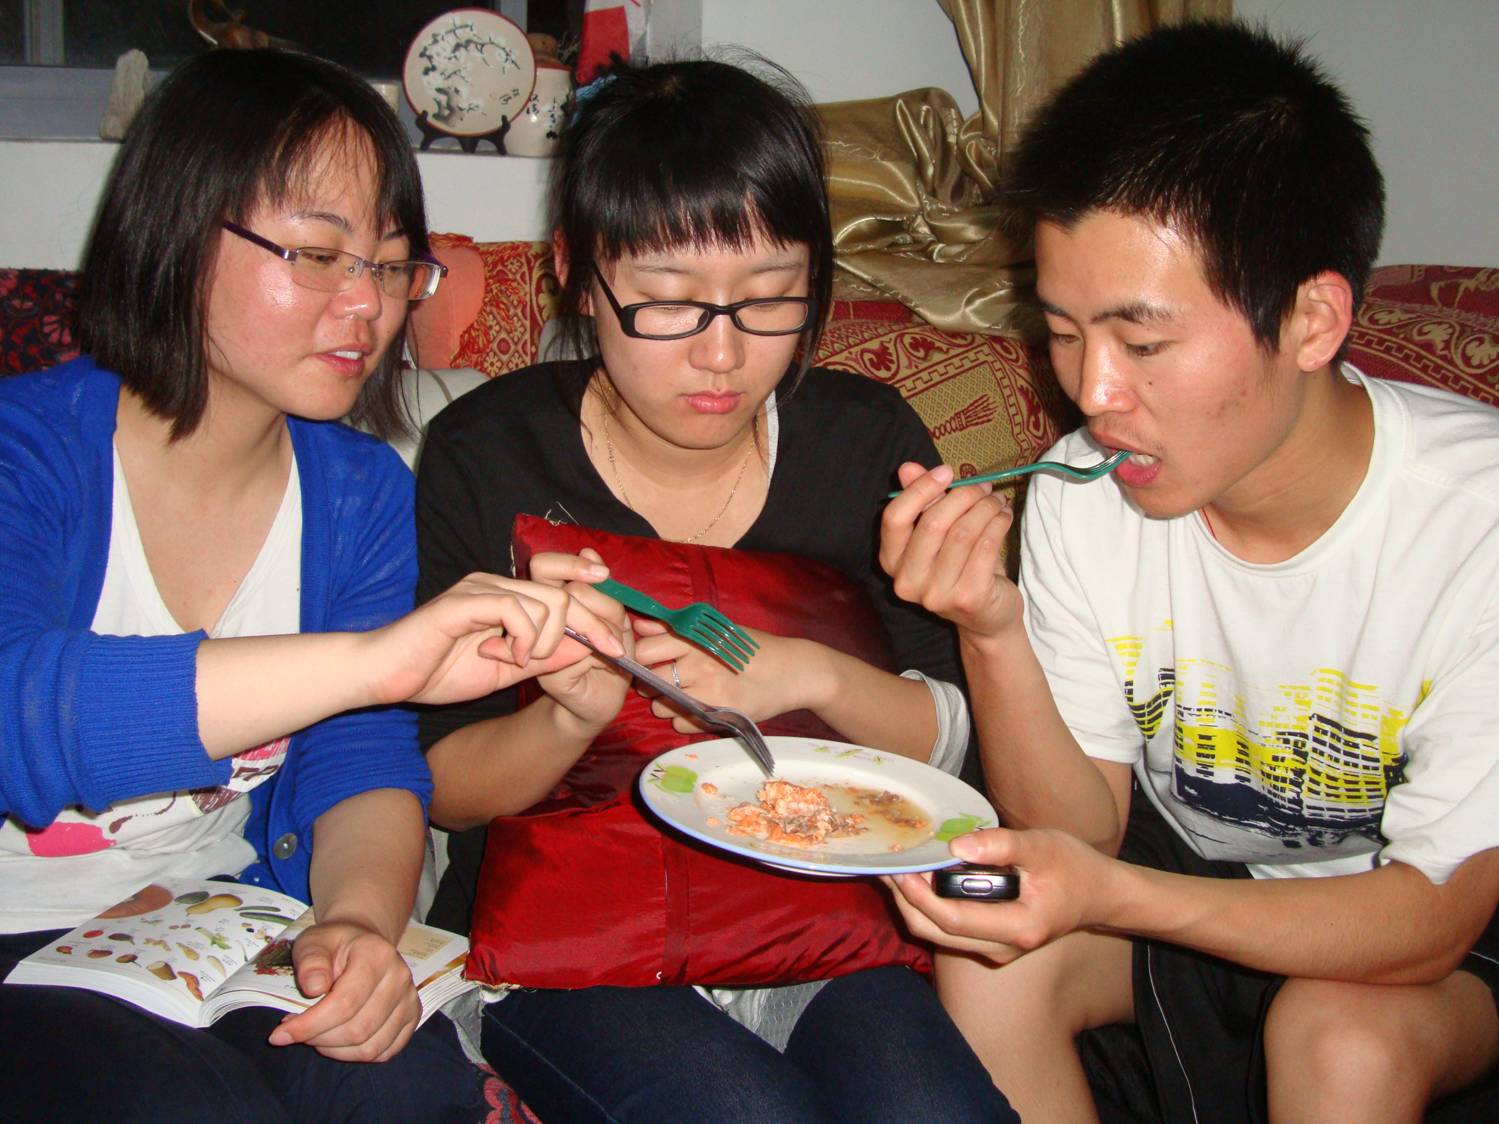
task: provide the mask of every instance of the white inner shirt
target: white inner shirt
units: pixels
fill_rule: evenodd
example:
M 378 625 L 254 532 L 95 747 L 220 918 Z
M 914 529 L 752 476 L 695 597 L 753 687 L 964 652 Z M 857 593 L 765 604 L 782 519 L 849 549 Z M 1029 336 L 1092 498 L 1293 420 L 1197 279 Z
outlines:
M 275 773 L 283 761 L 289 738 L 283 738 L 234 756 L 232 778 L 219 788 L 163 793 L 124 800 L 94 814 L 76 806 L 65 810 L 46 829 L 28 830 L 9 817 L 0 823 L 0 932 L 18 932 L 69 927 L 87 919 L 160 877 L 199 878 L 238 873 L 256 858 L 242 834 L 250 803 L 240 797 Z M 300 630 L 301 494 L 294 458 L 282 501 L 258 555 L 209 635 L 215 638 L 296 633 Z M 146 557 L 119 453 L 115 450 L 109 554 L 101 594 L 90 629 L 97 634 L 120 636 L 178 635 L 184 631 L 167 608 Z

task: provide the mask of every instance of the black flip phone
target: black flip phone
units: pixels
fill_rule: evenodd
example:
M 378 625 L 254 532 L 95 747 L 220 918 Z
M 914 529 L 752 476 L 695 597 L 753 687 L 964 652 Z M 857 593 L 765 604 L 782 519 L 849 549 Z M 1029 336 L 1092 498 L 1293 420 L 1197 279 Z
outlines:
M 1020 891 L 1020 874 L 1013 866 L 988 866 L 976 864 L 961 864 L 934 871 L 933 890 L 939 897 L 985 901 L 1006 901 L 1018 898 Z

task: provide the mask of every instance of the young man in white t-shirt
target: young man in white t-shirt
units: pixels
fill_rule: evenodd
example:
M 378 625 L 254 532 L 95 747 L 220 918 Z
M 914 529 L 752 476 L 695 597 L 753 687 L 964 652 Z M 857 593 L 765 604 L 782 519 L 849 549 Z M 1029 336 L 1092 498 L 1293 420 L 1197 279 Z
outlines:
M 1420 1120 L 1428 1102 L 1474 1084 L 1499 1060 L 1491 925 L 1499 884 L 1499 412 L 1441 392 L 1371 380 L 1339 362 L 1382 228 L 1383 188 L 1362 124 L 1301 50 L 1235 24 L 1199 24 L 1158 31 L 1099 58 L 1065 86 L 1034 120 L 1011 166 L 1009 198 L 1035 225 L 1037 286 L 1058 379 L 1087 422 L 1046 457 L 1086 465 L 1122 448 L 1134 454 L 1110 477 L 1090 485 L 1036 476 L 1028 498 L 1018 589 L 998 562 L 1011 515 L 1007 500 L 978 486 L 944 491 L 952 471 L 907 465 L 883 523 L 882 561 L 900 593 L 958 624 L 988 788 L 1007 826 L 954 841 L 960 858 L 1020 869 L 1020 900 L 1001 904 L 942 899 L 916 874 L 890 880 L 912 930 L 942 945 L 937 980 L 943 999 L 1021 1115 L 1051 1123 L 1099 1116 L 1075 1041 L 1090 1028 L 1134 1022 L 1143 1041 L 1156 1113 L 1168 1120 Z

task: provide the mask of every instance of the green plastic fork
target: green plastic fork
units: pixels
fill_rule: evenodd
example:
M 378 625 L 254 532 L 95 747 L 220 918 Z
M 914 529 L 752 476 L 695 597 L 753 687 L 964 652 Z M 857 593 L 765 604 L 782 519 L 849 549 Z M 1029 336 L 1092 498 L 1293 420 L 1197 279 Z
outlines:
M 694 602 L 675 610 L 668 608 L 642 592 L 610 578 L 594 583 L 594 588 L 640 614 L 662 621 L 677 635 L 704 648 L 736 671 L 740 671 L 758 648 L 758 642 L 713 606 L 705 602 Z
M 1119 450 L 1105 460 L 1093 466 L 1074 466 L 1059 462 L 1042 461 L 953 480 L 948 486 L 948 490 L 960 486 L 1001 481 L 1037 472 L 1053 472 L 1085 482 L 1097 479 L 1111 472 L 1132 455 L 1129 450 Z M 902 491 L 893 491 L 886 497 L 892 499 L 900 495 Z

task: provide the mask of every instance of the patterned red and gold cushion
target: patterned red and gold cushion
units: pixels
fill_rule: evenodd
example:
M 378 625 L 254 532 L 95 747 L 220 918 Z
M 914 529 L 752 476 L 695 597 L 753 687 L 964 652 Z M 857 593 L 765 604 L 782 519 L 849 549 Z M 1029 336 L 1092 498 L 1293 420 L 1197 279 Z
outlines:
M 1007 337 L 951 332 L 933 327 L 895 301 L 836 302 L 817 353 L 817 365 L 852 371 L 895 386 L 924 420 L 944 460 L 966 476 L 994 467 L 1030 462 L 1072 425 L 1073 412 L 1050 373 L 1044 352 Z
M 1499 268 L 1396 265 L 1375 269 L 1350 336 L 1349 359 L 1369 375 L 1442 387 L 1499 407 Z
M 549 242 L 477 242 L 465 235 L 433 234 L 431 239 L 434 255 L 450 269 L 436 297 L 413 307 L 411 332 L 419 365 L 430 368 L 472 367 L 493 377 L 535 363 L 543 324 L 552 316 L 558 287 Z
M 520 1098 L 518 1094 L 486 1065 L 481 1068 L 482 1093 L 487 1111 L 485 1117 L 473 1124 L 541 1124 L 540 1120 Z
M 30 269 L 0 269 L 0 375 L 45 369 L 78 356 L 78 345 L 75 333 L 78 275 L 67 271 Z

